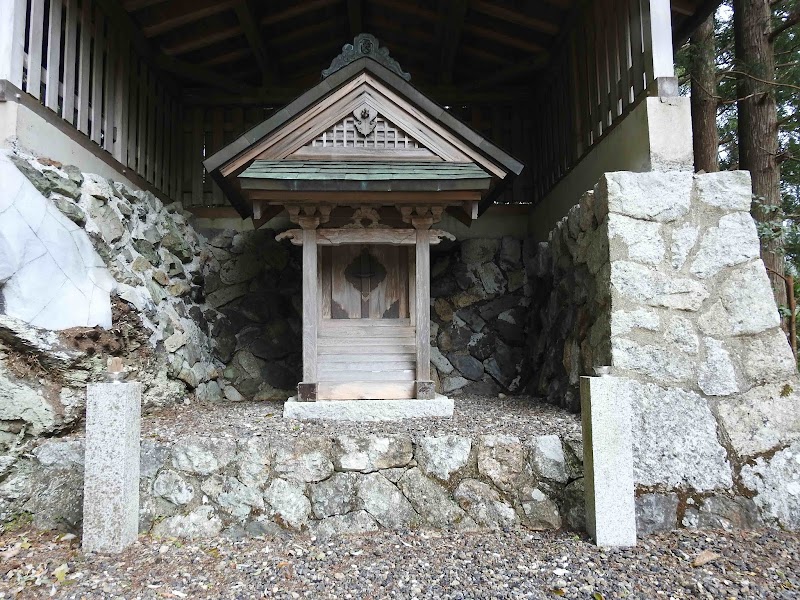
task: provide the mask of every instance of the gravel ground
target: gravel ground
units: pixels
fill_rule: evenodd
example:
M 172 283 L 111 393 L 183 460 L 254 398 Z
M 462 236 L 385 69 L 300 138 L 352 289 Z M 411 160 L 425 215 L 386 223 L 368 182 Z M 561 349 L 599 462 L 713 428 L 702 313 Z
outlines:
M 294 437 L 314 435 L 329 436 L 344 434 L 410 434 L 414 440 L 426 435 L 445 435 L 450 434 L 473 436 L 489 433 L 510 434 L 525 439 L 538 435 L 558 434 L 564 437 L 580 437 L 580 417 L 530 397 L 522 396 L 500 398 L 471 396 L 456 399 L 453 419 L 427 418 L 388 422 L 303 421 L 282 419 L 282 402 L 251 402 L 216 404 L 197 404 L 160 410 L 142 417 L 142 435 L 148 438 L 169 441 L 193 434 L 221 437 L 249 437 L 259 435 Z M 73 435 L 83 436 L 82 431 Z
M 527 531 L 463 533 L 421 531 L 379 533 L 320 542 L 305 535 L 287 539 L 252 538 L 245 541 L 209 540 L 185 543 L 142 536 L 134 546 L 117 556 L 86 555 L 79 551 L 77 538 L 27 530 L 7 533 L 0 537 L 0 598 L 304 598 L 555 598 L 794 598 L 800 597 L 800 535 L 771 530 L 738 532 L 684 530 L 648 537 L 635 549 L 601 550 L 576 535 L 561 532 L 545 533 Z

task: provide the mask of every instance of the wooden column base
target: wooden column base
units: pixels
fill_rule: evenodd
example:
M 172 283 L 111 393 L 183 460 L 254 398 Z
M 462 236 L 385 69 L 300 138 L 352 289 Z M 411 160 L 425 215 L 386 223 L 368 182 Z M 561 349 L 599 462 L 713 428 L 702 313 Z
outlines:
M 317 383 L 300 382 L 297 387 L 298 393 L 297 397 L 298 401 L 305 402 L 312 402 L 317 400 Z
M 416 399 L 435 399 L 434 381 L 424 381 L 418 380 L 415 382 L 416 392 Z

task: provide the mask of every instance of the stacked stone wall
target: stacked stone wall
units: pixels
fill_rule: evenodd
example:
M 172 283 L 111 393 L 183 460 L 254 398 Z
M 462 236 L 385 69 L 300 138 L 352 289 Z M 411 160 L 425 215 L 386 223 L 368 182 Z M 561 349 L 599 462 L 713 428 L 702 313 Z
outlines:
M 382 529 L 434 528 L 470 530 L 479 528 L 500 529 L 523 525 L 535 529 L 584 528 L 581 440 L 549 434 L 524 440 L 512 435 L 440 436 L 371 435 L 324 437 L 310 435 L 296 438 L 260 437 L 226 438 L 195 436 L 165 442 L 143 440 L 140 487 L 140 531 L 166 537 L 196 538 L 223 535 L 234 537 L 307 531 L 321 538 L 340 533 L 358 533 Z M 47 440 L 17 464 L 12 476 L 0 483 L 0 521 L 16 514 L 29 513 L 37 527 L 79 531 L 82 518 L 83 440 Z
M 747 527 L 765 523 L 795 529 L 800 526 L 800 382 L 759 253 L 759 238 L 749 212 L 752 200 L 749 176 L 745 171 L 704 174 L 670 173 L 608 173 L 555 228 L 548 243 L 540 244 L 527 264 L 532 281 L 533 307 L 529 329 L 531 361 L 539 376 L 533 388 L 553 401 L 575 409 L 579 375 L 590 375 L 593 366 L 611 365 L 634 409 L 634 464 L 640 532 L 679 526 Z

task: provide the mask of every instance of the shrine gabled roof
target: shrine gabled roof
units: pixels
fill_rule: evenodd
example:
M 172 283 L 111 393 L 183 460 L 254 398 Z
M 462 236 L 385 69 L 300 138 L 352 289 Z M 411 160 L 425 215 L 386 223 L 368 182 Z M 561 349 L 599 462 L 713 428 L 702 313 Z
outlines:
M 377 161 L 281 161 L 255 160 L 238 178 L 243 189 L 251 189 L 303 191 L 437 191 L 462 189 L 481 190 L 488 189 L 491 183 L 491 176 L 474 163 L 451 163 L 440 161 L 415 162 L 407 161 L 381 162 Z
M 396 181 L 402 171 L 402 180 L 432 181 L 432 178 L 462 180 L 461 184 L 430 189 L 463 189 L 464 173 L 463 166 L 437 172 L 430 172 L 432 164 L 449 165 L 470 163 L 483 172 L 480 179 L 488 179 L 489 185 L 482 184 L 468 189 L 482 190 L 483 206 L 488 205 L 495 194 L 524 169 L 522 163 L 458 120 L 408 83 L 408 77 L 371 35 L 361 33 L 333 62 L 321 82 L 276 113 L 204 161 L 205 167 L 244 218 L 252 213 L 246 183 L 257 170 L 250 170 L 255 160 L 266 160 L 275 163 L 312 159 L 319 162 L 339 163 L 323 170 L 319 164 L 309 165 L 300 172 L 280 169 L 287 174 L 277 189 L 307 189 L 308 184 L 295 183 L 289 186 L 286 181 L 321 181 L 326 177 L 338 177 L 334 181 L 356 181 L 360 177 L 354 170 L 356 163 L 371 181 Z M 374 167 L 364 167 L 364 162 L 396 162 L 406 161 L 406 166 L 395 165 L 391 179 L 380 179 Z M 357 136 L 358 142 L 342 143 L 343 136 Z M 349 168 L 351 177 L 338 175 L 343 168 Z M 420 183 L 415 189 L 425 189 L 426 184 Z M 311 173 L 324 173 L 315 178 Z

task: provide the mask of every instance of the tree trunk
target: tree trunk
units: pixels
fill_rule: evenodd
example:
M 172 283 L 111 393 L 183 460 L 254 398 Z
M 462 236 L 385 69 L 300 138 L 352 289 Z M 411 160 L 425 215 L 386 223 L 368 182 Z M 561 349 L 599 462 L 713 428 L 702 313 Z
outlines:
M 779 183 L 780 174 L 777 160 L 778 140 L 777 116 L 774 89 L 774 51 L 770 40 L 771 26 L 770 22 L 771 12 L 768 0 L 734 0 L 734 21 L 736 64 L 739 72 L 737 81 L 738 133 L 740 168 L 751 171 L 754 196 L 765 206 L 779 206 L 781 202 Z M 782 239 L 761 239 L 761 255 L 768 270 L 784 275 L 784 260 L 780 250 Z M 788 303 L 784 281 L 777 275 L 770 274 L 773 289 L 777 303 L 784 306 Z M 759 221 L 770 221 L 774 216 L 754 204 L 752 210 L 754 218 Z
M 698 27 L 691 38 L 690 53 L 691 99 L 691 111 L 693 135 L 694 163 L 696 171 L 715 172 L 719 170 L 718 152 L 719 140 L 716 121 L 717 95 L 715 60 L 714 25 L 714 18 L 712 14 L 705 22 Z

